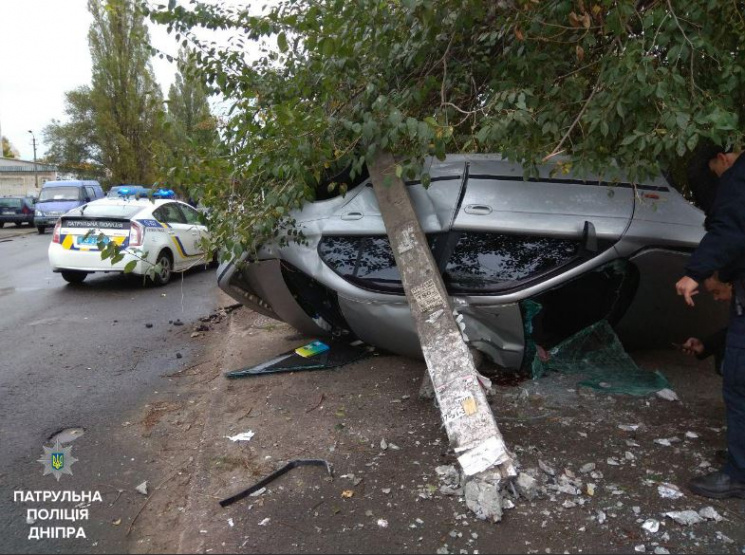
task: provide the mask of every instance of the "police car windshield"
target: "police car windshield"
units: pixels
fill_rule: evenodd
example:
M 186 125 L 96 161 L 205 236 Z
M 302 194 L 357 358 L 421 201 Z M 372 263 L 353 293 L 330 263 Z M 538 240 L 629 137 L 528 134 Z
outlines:
M 142 210 L 144 206 L 133 204 L 122 205 L 97 205 L 93 203 L 76 209 L 67 214 L 68 216 L 92 218 L 106 218 L 129 219 Z
M 65 201 L 76 201 L 80 200 L 81 193 L 81 189 L 77 187 L 61 186 L 63 187 L 57 187 L 43 188 L 40 194 L 38 202 Z

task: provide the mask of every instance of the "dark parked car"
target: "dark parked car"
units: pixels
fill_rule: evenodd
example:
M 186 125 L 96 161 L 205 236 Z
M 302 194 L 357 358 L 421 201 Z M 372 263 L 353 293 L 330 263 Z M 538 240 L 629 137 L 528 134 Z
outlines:
M 25 223 L 32 225 L 34 224 L 34 208 L 35 206 L 33 197 L 11 196 L 0 197 L 0 229 L 7 223 L 14 223 L 17 227 Z
M 614 325 L 627 348 L 660 345 L 713 331 L 726 320 L 726 306 L 713 304 L 708 295 L 700 295 L 693 311 L 675 295 L 674 284 L 704 233 L 704 216 L 661 177 L 643 183 L 609 182 L 598 176 L 553 175 L 550 167 L 542 168 L 538 177 L 524 178 L 522 167 L 490 155 L 449 156 L 444 162 L 433 162 L 430 167 L 431 185 L 426 189 L 418 182 L 409 183 L 407 188 L 450 297 L 452 307 L 462 315 L 468 342 L 504 368 L 518 368 L 523 364 L 529 335 L 546 350 L 604 318 Z M 287 322 L 309 335 L 348 333 L 368 343 L 398 354 L 417 356 L 422 353 L 376 198 L 368 180 L 341 196 L 309 203 L 292 215 L 305 236 L 305 242 L 267 243 L 254 256 L 248 253 L 222 265 L 218 271 L 219 287 L 238 301 L 260 313 Z

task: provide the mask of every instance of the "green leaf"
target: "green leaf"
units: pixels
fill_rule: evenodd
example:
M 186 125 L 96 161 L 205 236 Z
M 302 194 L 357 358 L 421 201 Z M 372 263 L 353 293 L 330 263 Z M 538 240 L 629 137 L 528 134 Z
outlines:
M 284 53 L 288 50 L 288 47 L 287 40 L 285 32 L 281 32 L 277 37 L 277 44 L 281 52 Z
M 131 273 L 135 268 L 137 264 L 137 260 L 132 260 L 127 263 L 124 268 L 124 273 Z

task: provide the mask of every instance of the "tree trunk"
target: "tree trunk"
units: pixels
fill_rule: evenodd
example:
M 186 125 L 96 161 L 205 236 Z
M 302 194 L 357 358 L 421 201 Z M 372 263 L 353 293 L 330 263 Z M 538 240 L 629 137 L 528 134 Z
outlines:
M 407 298 L 448 437 L 465 474 L 470 477 L 488 470 L 492 476 L 496 471 L 503 478 L 515 475 L 513 463 L 508 453 L 483 389 L 480 385 L 472 357 L 455 320 L 443 282 L 402 180 L 395 175 L 395 162 L 392 154 L 382 153 L 377 156 L 370 167 L 371 179 Z

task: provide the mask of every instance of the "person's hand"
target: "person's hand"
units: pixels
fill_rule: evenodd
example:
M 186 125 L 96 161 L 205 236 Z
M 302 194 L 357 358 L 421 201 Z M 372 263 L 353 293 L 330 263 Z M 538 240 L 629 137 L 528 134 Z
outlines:
M 684 297 L 686 303 L 693 308 L 694 304 L 692 297 L 698 293 L 699 284 L 693 279 L 687 276 L 685 276 L 676 283 L 676 288 L 677 294 Z
M 704 350 L 704 345 L 698 338 L 692 337 L 684 342 L 681 346 L 681 351 L 686 354 L 690 356 L 694 356 L 701 355 Z

